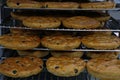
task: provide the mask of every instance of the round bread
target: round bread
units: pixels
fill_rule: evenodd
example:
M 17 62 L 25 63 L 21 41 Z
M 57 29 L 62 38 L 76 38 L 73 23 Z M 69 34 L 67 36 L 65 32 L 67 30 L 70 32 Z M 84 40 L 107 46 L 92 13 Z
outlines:
M 120 43 L 120 39 L 118 37 L 111 35 L 112 36 L 100 35 L 89 35 L 82 38 L 82 44 L 86 46 L 88 48 L 100 49 L 104 49 L 102 50 L 107 49 L 117 49 L 115 48 L 119 47 Z
M 61 24 L 61 22 L 57 19 L 53 17 L 45 17 L 35 16 L 37 17 L 33 16 L 35 17 L 28 17 L 27 19 L 23 20 L 23 25 L 28 27 L 35 28 L 56 28 L 60 26 Z
M 78 8 L 79 6 L 79 4 L 75 2 L 45 2 L 45 8 Z
M 83 8 L 89 8 L 96 9 L 100 9 L 103 8 L 101 9 L 114 8 L 115 7 L 115 3 L 110 1 L 105 1 L 107 2 L 92 2 L 84 3 L 80 3 L 80 7 Z
M 28 55 L 38 57 L 44 57 L 48 55 L 50 53 L 47 51 L 41 51 L 29 50 L 17 50 L 17 51 L 20 56 L 24 56 Z
M 49 72 L 57 76 L 66 77 L 70 77 L 79 75 L 85 68 L 86 63 L 82 60 L 79 58 L 71 58 L 66 56 L 63 56 L 59 57 L 50 57 L 47 61 L 46 63 L 47 69 Z
M 39 46 L 40 42 L 40 38 L 39 37 L 35 35 L 31 35 L 19 34 L 5 34 L 1 36 L 0 37 L 0 45 L 1 45 L 7 48 L 17 50 L 26 50 L 35 48 L 35 47 Z
M 88 61 L 87 65 L 87 69 L 90 74 L 97 78 L 102 79 L 119 80 L 120 78 L 120 60 L 107 58 L 95 58 L 97 59 L 92 59 L 89 61 Z
M 89 17 L 83 16 L 74 16 L 76 17 L 71 17 L 64 20 L 63 21 L 63 25 L 68 28 L 82 29 L 85 28 L 87 29 L 92 28 L 96 28 L 100 26 L 100 22 L 96 20 Z
M 38 2 L 34 0 L 7 0 L 7 6 L 13 8 L 41 8 L 43 6 L 43 2 Z
M 26 56 L 28 57 L 14 57 L 8 58 L 4 60 L 0 63 L 0 73 L 4 75 L 10 77 L 16 78 L 20 77 L 18 78 L 28 77 L 34 75 L 35 75 L 41 72 L 43 68 L 43 62 L 40 58 L 34 57 L 30 56 L 32 57 L 28 56 L 30 57 Z
M 87 52 L 86 55 L 91 58 L 106 58 L 117 59 L 119 55 L 119 53 L 117 52 Z
M 53 35 L 51 36 L 46 36 L 41 39 L 41 44 L 45 47 L 55 50 L 69 50 L 79 47 L 81 42 L 80 38 L 76 37 L 74 37 L 67 35 Z
M 51 55 L 54 57 L 66 56 L 71 57 L 81 57 L 83 54 L 83 52 L 79 51 L 72 52 L 66 51 L 53 51 L 52 50 Z
M 102 35 L 111 36 L 112 32 L 113 31 L 94 31 L 94 33 L 93 31 L 94 35 L 99 35 L 97 36 Z M 108 30 L 109 30 L 109 29 L 108 28 Z
M 10 12 L 12 13 L 10 13 L 13 18 L 17 20 L 21 20 L 21 21 L 27 18 L 28 16 L 23 15 L 20 13 Z

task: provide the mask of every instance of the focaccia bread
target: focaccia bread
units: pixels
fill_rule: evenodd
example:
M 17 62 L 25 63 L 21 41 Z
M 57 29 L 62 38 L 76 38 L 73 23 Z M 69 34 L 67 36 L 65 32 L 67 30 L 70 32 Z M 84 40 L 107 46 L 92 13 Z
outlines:
M 0 45 L 1 45 L 7 48 L 15 50 L 25 50 L 32 49 L 39 46 L 40 42 L 40 38 L 38 36 L 34 35 L 19 34 L 13 34 L 9 33 L 11 34 L 5 34 L 1 36 L 0 37 Z
M 44 57 L 48 55 L 50 53 L 48 51 L 44 51 L 34 50 L 17 50 L 18 54 L 21 56 L 26 56 L 26 55 L 38 57 Z
M 95 77 L 100 79 L 113 80 L 119 80 L 120 78 L 120 60 L 107 58 L 95 58 L 97 59 L 92 59 L 89 61 L 88 61 L 87 65 L 87 69 L 90 74 Z
M 45 8 L 78 8 L 79 6 L 80 5 L 76 2 L 45 2 Z
M 81 39 L 77 37 L 73 37 L 69 35 L 53 35 L 51 36 L 44 36 L 41 40 L 41 44 L 45 47 L 55 50 L 69 50 L 79 47 L 81 42 Z
M 82 57 L 83 53 L 84 52 L 78 51 L 71 51 L 73 52 L 67 51 L 51 51 L 51 55 L 55 57 L 65 56 L 72 57 L 80 57 L 78 58 Z
M 104 49 L 102 50 L 107 49 L 115 49 L 119 47 L 120 45 L 120 39 L 118 37 L 111 35 L 112 36 L 100 35 L 87 35 L 89 36 L 84 36 L 82 39 L 82 44 L 86 46 L 88 48 L 100 49 Z
M 48 71 L 53 74 L 57 76 L 66 77 L 70 77 L 79 75 L 85 68 L 86 63 L 84 62 L 85 61 L 79 58 L 72 58 L 64 56 L 60 56 L 62 57 L 51 57 L 47 60 L 46 65 Z
M 119 55 L 119 52 L 88 52 L 85 54 L 89 57 L 94 59 L 95 58 L 106 58 L 117 59 Z
M 66 19 L 62 21 L 63 25 L 68 28 L 82 29 L 83 29 L 86 28 L 84 29 L 96 28 L 100 26 L 101 25 L 100 22 L 95 19 L 89 17 L 83 16 L 73 16 L 75 17 L 71 17 Z
M 60 20 L 56 19 L 58 18 L 50 17 L 43 17 L 37 16 L 33 16 L 31 17 L 26 18 L 28 19 L 23 20 L 23 25 L 29 27 L 34 28 L 38 28 L 42 29 L 47 28 L 56 28 L 60 26 L 61 24 Z
M 21 78 L 28 77 L 34 75 L 35 75 L 41 72 L 43 68 L 43 61 L 39 58 L 31 56 L 28 56 L 24 57 L 11 57 L 4 60 L 0 63 L 0 73 L 6 76 L 16 78 Z
M 80 3 L 80 7 L 82 8 L 86 8 L 85 9 L 87 8 L 96 9 L 104 9 L 113 8 L 117 5 L 113 2 L 109 1 L 104 1 L 106 2 L 92 2 L 84 3 Z
M 39 8 L 43 7 L 44 3 L 43 2 L 39 2 L 34 0 L 7 0 L 7 1 L 6 3 L 8 7 L 15 8 Z

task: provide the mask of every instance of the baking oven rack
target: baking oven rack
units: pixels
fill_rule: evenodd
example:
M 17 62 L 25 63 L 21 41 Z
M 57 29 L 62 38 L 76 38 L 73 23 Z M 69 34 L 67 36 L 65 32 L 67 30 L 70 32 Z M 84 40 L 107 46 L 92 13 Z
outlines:
M 11 17 L 10 15 L 8 18 L 7 16 L 4 20 L 3 18 L 1 25 L 0 23 L 0 28 L 6 28 L 11 29 L 9 28 L 23 29 L 37 30 L 41 30 L 52 31 L 109 31 L 116 32 L 120 32 L 120 23 L 116 20 L 111 17 L 105 24 L 104 27 L 104 29 L 98 29 L 100 28 L 96 29 L 78 29 L 66 28 L 61 25 L 59 28 L 54 28 L 40 29 L 36 28 L 38 29 L 34 28 L 32 28 L 26 27 L 21 24 L 23 23 L 19 21 L 12 18 Z
M 6 5 L 5 1 L 4 0 L 2 7 L 4 7 L 6 9 L 15 9 L 28 10 L 58 10 L 56 11 L 60 10 L 65 11 L 69 11 L 73 10 L 71 11 L 77 10 L 81 11 L 84 10 L 82 11 L 87 10 L 96 10 L 107 11 L 110 10 L 108 11 L 113 10 L 117 10 L 115 11 L 120 10 L 120 4 L 116 3 L 116 4 L 115 8 L 111 8 L 103 9 L 104 8 L 100 9 L 96 9 L 90 8 L 86 9 L 78 8 L 11 8 Z
M 44 68 L 41 73 L 38 74 L 27 78 L 15 78 L 7 77 L 1 74 L 0 75 L 0 80 L 99 80 L 95 78 L 88 74 L 87 70 L 84 70 L 80 75 L 73 77 L 61 77 L 55 76 L 47 71 L 47 70 L 44 66 Z M 3 51 L 6 53 L 1 56 L 3 57 L 0 57 L 0 62 L 6 58 L 8 57 L 12 57 L 10 56 L 15 57 L 19 55 L 15 52 L 17 51 L 7 49 Z M 43 58 L 44 63 L 46 60 L 46 58 Z M 49 55 L 48 56 L 49 58 Z
M 93 49 L 89 48 L 91 49 L 87 48 L 79 48 L 68 50 L 61 50 L 64 51 L 81 51 L 85 52 L 90 51 L 104 51 L 109 52 L 107 51 L 111 52 L 115 52 L 113 51 L 118 52 L 120 52 L 120 47 L 116 48 L 118 49 L 113 49 L 103 50 L 105 49 L 100 50 L 96 49 Z M 42 47 L 36 47 L 38 48 L 34 48 L 31 50 L 35 50 L 48 51 L 57 51 L 59 50 L 55 50 Z M 4 48 L 8 49 L 6 47 L 0 46 L 0 49 L 6 49 Z

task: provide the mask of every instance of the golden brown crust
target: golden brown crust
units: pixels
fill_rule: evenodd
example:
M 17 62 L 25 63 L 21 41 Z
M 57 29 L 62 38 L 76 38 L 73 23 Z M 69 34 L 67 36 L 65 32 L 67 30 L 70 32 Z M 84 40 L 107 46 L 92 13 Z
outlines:
M 45 2 L 45 8 L 78 8 L 79 6 L 79 4 L 75 2 Z
M 83 52 L 79 51 L 72 52 L 66 51 L 52 51 L 51 54 L 52 56 L 57 57 L 63 56 L 74 57 L 81 57 L 83 54 Z
M 39 2 L 32 0 L 7 0 L 7 6 L 13 8 L 39 8 L 43 7 L 44 3 L 43 5 L 43 2 Z
M 17 50 L 17 51 L 20 56 L 24 56 L 28 55 L 38 57 L 44 57 L 48 55 L 50 53 L 47 51 L 40 51 L 36 50 L 38 51 L 34 50 Z
M 71 17 L 64 20 L 63 21 L 63 25 L 68 28 L 72 28 L 81 29 L 85 28 L 88 29 L 92 28 L 96 28 L 100 26 L 100 22 L 96 20 L 89 17 L 83 16 L 74 16 L 76 17 Z
M 120 60 L 107 58 L 96 58 L 98 59 L 93 59 L 89 61 L 88 61 L 87 65 L 87 69 L 90 74 L 96 77 L 102 79 L 100 78 L 106 79 L 110 79 L 115 80 L 113 79 L 118 80 L 120 79 Z
M 60 56 L 62 57 L 50 57 L 47 61 L 46 63 L 47 69 L 49 72 L 57 76 L 66 77 L 76 76 L 80 74 L 84 69 L 86 64 L 84 61 L 79 58 L 72 58 L 64 56 Z
M 31 17 L 26 18 L 28 19 L 23 20 L 23 25 L 28 27 L 35 28 L 56 28 L 60 26 L 61 22 L 57 19 L 53 17 L 42 17 L 38 16 L 35 16 Z
M 43 68 L 43 61 L 40 59 L 36 57 L 31 57 L 33 56 L 29 57 L 31 56 L 27 57 L 14 57 L 8 58 L 4 60 L 0 63 L 0 73 L 7 76 L 16 78 L 21 77 L 19 78 L 28 77 L 34 75 L 35 75 L 41 72 Z
M 120 39 L 118 37 L 111 35 L 112 36 L 101 35 L 97 36 L 99 35 L 89 35 L 87 36 L 86 36 L 82 38 L 82 42 L 86 47 L 90 48 L 99 49 L 104 49 L 102 50 L 107 49 L 114 49 L 118 47 L 119 47 L 120 43 Z
M 119 52 L 87 52 L 86 55 L 91 58 L 106 58 L 117 59 L 119 55 Z
M 73 49 L 79 47 L 79 46 L 81 42 L 80 38 L 76 37 L 73 37 L 69 35 L 53 35 L 51 36 L 46 36 L 41 39 L 41 44 L 45 47 L 55 50 L 68 50 Z
M 0 45 L 1 45 L 7 48 L 17 50 L 26 50 L 34 48 L 38 46 L 39 46 L 40 42 L 40 38 L 38 36 L 32 35 L 18 34 L 5 34 L 1 36 L 0 37 Z
M 110 1 L 105 1 L 107 2 L 92 2 L 84 3 L 80 3 L 80 7 L 83 8 L 91 8 L 94 9 L 92 8 L 98 9 L 103 8 L 101 9 L 114 8 L 116 4 L 115 3 Z
M 21 21 L 27 18 L 28 16 L 23 15 L 19 13 L 12 12 L 10 13 L 13 18 L 17 20 L 21 20 Z

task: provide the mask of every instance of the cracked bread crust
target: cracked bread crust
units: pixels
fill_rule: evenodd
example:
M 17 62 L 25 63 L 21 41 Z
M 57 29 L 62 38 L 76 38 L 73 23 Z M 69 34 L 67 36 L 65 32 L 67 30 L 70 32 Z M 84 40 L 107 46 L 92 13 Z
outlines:
M 23 20 L 23 25 L 28 27 L 35 28 L 41 28 L 39 29 L 48 28 L 56 28 L 60 26 L 61 25 L 61 21 L 60 21 L 57 19 L 53 17 L 42 17 L 38 16 L 34 16 L 32 17 L 28 17 L 27 19 Z
M 99 78 L 100 79 L 108 79 L 112 80 L 110 79 L 115 80 L 119 80 L 120 78 L 120 60 L 107 58 L 99 58 L 95 59 L 91 59 L 90 61 L 88 61 L 87 65 L 87 69 L 89 73 L 95 77 Z
M 64 20 L 62 22 L 65 27 L 70 28 L 80 29 L 87 28 L 85 29 L 95 28 L 99 27 L 101 25 L 100 22 L 95 19 L 89 17 L 83 16 L 74 16 L 76 17 L 71 17 Z
M 109 1 L 105 2 L 94 2 L 84 3 L 80 3 L 80 7 L 83 8 L 91 8 L 94 9 L 92 8 L 98 9 L 102 9 L 100 8 L 105 9 L 109 8 L 113 8 L 117 5 L 113 2 Z
M 81 42 L 80 38 L 76 37 L 74 37 L 67 35 L 54 35 L 50 36 L 46 36 L 41 39 L 41 44 L 45 47 L 55 50 L 68 50 L 73 49 L 79 47 Z
M 79 4 L 75 2 L 45 2 L 45 8 L 78 8 L 79 6 Z
M 40 38 L 39 37 L 35 35 L 31 35 L 19 34 L 5 34 L 1 36 L 0 37 L 0 45 L 4 46 L 4 47 L 15 50 L 26 50 L 34 48 L 38 46 L 39 46 L 40 42 Z
M 39 8 L 43 7 L 44 3 L 43 5 L 43 2 L 38 2 L 34 0 L 7 0 L 7 6 L 13 8 Z
M 9 77 L 17 78 L 21 78 L 28 77 L 34 75 L 35 75 L 41 72 L 43 68 L 43 62 L 40 58 L 29 56 L 25 56 L 27 57 L 11 57 L 4 60 L 0 63 L 0 73 Z
M 82 44 L 86 46 L 88 48 L 100 49 L 104 49 L 102 50 L 107 49 L 115 49 L 119 47 L 120 45 L 120 39 L 118 37 L 111 35 L 112 36 L 102 35 L 97 36 L 99 35 L 89 35 L 82 38 Z
M 62 56 L 60 57 L 50 57 L 47 61 L 46 63 L 47 69 L 49 72 L 57 76 L 66 77 L 70 77 L 79 75 L 85 68 L 86 63 L 84 62 L 85 61 L 79 58 L 71 58 L 66 56 Z

